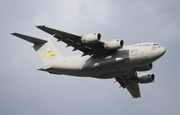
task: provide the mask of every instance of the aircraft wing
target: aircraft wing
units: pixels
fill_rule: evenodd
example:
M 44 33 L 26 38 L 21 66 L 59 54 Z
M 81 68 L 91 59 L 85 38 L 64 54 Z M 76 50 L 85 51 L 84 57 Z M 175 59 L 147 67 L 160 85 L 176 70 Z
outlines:
M 117 77 L 115 78 L 117 82 L 120 82 L 118 83 L 122 86 L 120 87 L 127 88 L 128 92 L 129 91 L 133 98 L 140 98 L 141 96 L 138 82 L 137 77 L 134 70 L 131 70 L 129 71 L 123 75 L 119 77 Z
M 58 30 L 47 27 L 43 25 L 36 25 L 36 27 L 52 35 L 56 38 L 59 40 L 57 41 L 62 41 L 67 44 L 67 47 L 71 46 L 74 47 L 73 51 L 78 50 L 82 51 L 83 52 L 83 56 L 86 55 L 90 55 L 94 54 L 98 52 L 103 52 L 101 51 L 108 50 L 103 47 L 104 43 L 104 42 L 99 41 L 95 43 L 82 43 L 81 38 L 81 36 L 76 35 L 65 32 Z

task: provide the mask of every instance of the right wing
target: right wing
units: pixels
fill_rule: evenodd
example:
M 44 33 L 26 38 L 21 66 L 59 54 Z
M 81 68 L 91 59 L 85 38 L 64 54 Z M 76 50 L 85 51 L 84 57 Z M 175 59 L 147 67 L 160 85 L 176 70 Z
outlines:
M 67 47 L 71 46 L 74 47 L 73 51 L 78 50 L 82 51 L 83 52 L 83 56 L 86 55 L 90 55 L 94 54 L 98 52 L 106 51 L 110 51 L 106 49 L 105 49 L 103 45 L 104 45 L 104 42 L 99 41 L 94 43 L 82 43 L 81 36 L 76 35 L 65 32 L 58 30 L 47 27 L 43 25 L 36 25 L 36 27 L 52 35 L 56 38 L 59 40 L 57 41 L 62 41 L 67 44 Z
M 123 75 L 119 77 L 117 77 L 115 78 L 118 83 L 119 81 L 119 83 L 123 88 L 127 88 L 128 92 L 129 91 L 133 98 L 140 98 L 141 96 L 138 82 L 137 77 L 134 70 L 131 70 L 129 71 Z

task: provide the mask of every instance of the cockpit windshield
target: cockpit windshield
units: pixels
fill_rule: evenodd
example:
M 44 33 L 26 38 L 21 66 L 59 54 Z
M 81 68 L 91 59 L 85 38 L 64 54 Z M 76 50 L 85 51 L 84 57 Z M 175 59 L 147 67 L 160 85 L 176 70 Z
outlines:
M 153 46 L 159 46 L 159 44 L 153 44 Z

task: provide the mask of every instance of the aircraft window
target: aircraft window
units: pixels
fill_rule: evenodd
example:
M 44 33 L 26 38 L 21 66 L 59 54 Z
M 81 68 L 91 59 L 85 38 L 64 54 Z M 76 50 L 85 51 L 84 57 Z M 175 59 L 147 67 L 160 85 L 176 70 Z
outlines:
M 151 46 L 151 44 L 145 44 L 142 46 Z

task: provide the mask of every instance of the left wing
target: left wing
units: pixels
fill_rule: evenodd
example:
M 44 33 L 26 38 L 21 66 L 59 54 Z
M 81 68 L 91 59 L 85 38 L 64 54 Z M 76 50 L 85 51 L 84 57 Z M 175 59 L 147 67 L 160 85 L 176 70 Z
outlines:
M 129 91 L 133 98 L 140 98 L 141 96 L 138 82 L 136 72 L 133 70 L 131 70 L 129 71 L 123 75 L 119 77 L 117 77 L 115 78 L 117 82 L 120 82 L 118 83 L 122 86 L 120 87 L 127 88 L 128 92 Z
M 104 42 L 99 41 L 94 43 L 83 43 L 81 39 L 81 36 L 76 35 L 61 31 L 47 27 L 43 25 L 36 25 L 36 27 L 52 35 L 56 38 L 59 40 L 57 41 L 62 41 L 67 44 L 67 47 L 71 46 L 74 47 L 73 51 L 78 50 L 82 51 L 83 52 L 83 56 L 86 55 L 90 55 L 94 54 L 98 52 L 101 52 L 106 50 L 107 51 L 107 49 L 105 49 L 103 45 L 104 45 Z

